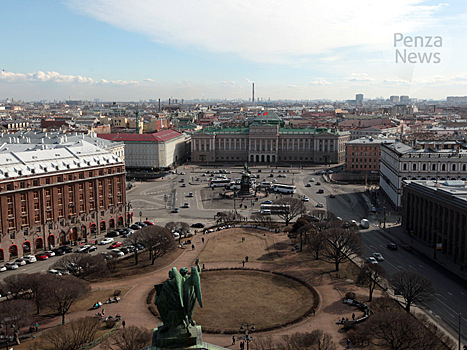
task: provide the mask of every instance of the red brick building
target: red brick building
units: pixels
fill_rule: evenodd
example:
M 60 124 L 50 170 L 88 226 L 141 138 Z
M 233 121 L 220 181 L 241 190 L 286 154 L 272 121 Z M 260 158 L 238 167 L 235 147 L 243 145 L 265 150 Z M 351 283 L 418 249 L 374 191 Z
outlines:
M 350 141 L 345 144 L 346 150 L 346 171 L 355 172 L 379 172 L 379 165 L 381 154 L 381 144 L 386 143 L 394 143 L 396 140 L 380 137 L 365 137 Z
M 124 163 L 114 155 L 84 141 L 72 146 L 36 145 L 8 145 L 12 151 L 0 150 L 0 261 L 6 261 L 21 256 L 52 248 L 67 242 L 85 241 L 105 231 L 125 224 L 126 210 L 126 188 Z

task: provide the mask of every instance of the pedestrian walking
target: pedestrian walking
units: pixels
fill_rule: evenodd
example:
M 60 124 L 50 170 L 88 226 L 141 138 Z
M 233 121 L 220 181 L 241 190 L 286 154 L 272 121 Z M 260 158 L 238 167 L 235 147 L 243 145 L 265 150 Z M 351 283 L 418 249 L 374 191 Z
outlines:
M 195 246 L 196 245 L 192 244 L 192 250 L 195 250 Z
M 124 319 L 122 322 L 122 327 L 125 328 L 126 323 Z
M 203 262 L 203 266 L 202 268 L 204 271 L 205 267 L 205 264 Z
M 232 336 L 232 345 L 235 345 L 235 336 Z
M 103 308 L 101 313 L 103 317 L 105 315 L 105 311 Z
M 316 308 L 313 308 L 313 314 L 315 317 L 316 313 Z
M 245 257 L 245 261 L 247 264 L 248 260 L 248 256 Z
M 355 313 L 353 313 L 352 316 L 352 320 L 355 320 Z
M 346 344 L 347 342 L 347 349 L 350 349 L 351 342 L 350 339 L 347 339 Z
M 204 237 L 202 237 L 202 243 L 206 242 L 205 241 Z
M 37 321 L 35 324 L 35 330 L 38 331 L 39 325 L 39 324 Z
M 245 267 L 245 261 L 243 259 L 242 263 L 242 267 Z

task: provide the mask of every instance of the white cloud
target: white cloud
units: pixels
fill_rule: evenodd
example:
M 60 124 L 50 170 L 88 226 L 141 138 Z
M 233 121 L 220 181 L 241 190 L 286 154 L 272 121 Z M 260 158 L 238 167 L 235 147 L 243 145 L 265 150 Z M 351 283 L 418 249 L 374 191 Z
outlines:
M 44 71 L 39 71 L 31 73 L 24 73 L 10 72 L 0 71 L 0 81 L 11 82 L 42 82 L 65 83 L 71 83 L 95 85 L 131 85 L 138 84 L 138 81 L 112 80 L 111 81 L 104 79 L 96 80 L 92 78 L 88 77 L 79 76 L 73 75 L 65 75 L 54 71 L 42 72 Z
M 317 80 L 310 82 L 309 85 L 331 85 L 332 83 L 324 79 L 317 79 Z
M 372 82 L 375 80 L 368 75 L 369 74 L 363 73 L 352 73 L 351 76 L 347 77 L 346 80 L 350 82 Z
M 330 61 L 336 59 L 334 51 L 351 47 L 363 47 L 374 50 L 391 47 L 394 32 L 407 33 L 433 28 L 436 23 L 435 16 L 438 9 L 444 5 L 430 6 L 423 5 L 424 0 L 399 0 L 385 1 L 363 0 L 329 0 L 325 1 L 313 0 L 292 0 L 288 1 L 250 0 L 223 1 L 215 0 L 183 0 L 173 1 L 151 0 L 68 0 L 69 6 L 79 12 L 84 13 L 97 19 L 123 29 L 142 33 L 158 43 L 185 48 L 195 48 L 220 53 L 236 54 L 248 60 L 259 62 L 286 63 L 292 64 L 311 55 L 320 55 L 329 56 Z

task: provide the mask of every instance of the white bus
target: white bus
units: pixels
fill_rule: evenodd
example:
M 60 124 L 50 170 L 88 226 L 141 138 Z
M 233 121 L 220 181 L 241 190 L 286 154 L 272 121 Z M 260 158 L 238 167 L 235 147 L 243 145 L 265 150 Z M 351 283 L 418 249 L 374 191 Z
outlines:
M 231 182 L 231 180 L 227 178 L 222 178 L 224 179 L 215 179 L 210 181 L 210 187 L 222 187 L 229 186 Z
M 271 188 L 275 192 L 290 194 L 294 194 L 296 190 L 296 186 L 292 185 L 278 184 L 273 184 Z
M 290 205 L 286 204 L 261 204 L 260 209 L 260 213 L 263 214 L 282 214 L 289 213 L 290 211 Z

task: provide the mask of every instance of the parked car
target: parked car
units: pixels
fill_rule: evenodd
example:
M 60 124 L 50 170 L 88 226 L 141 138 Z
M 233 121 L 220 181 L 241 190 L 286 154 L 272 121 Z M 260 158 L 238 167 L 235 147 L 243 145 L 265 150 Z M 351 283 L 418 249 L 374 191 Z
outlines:
M 145 248 L 144 244 L 140 243 L 137 243 L 135 246 L 136 249 L 139 250 L 143 250 Z
M 320 189 L 316 192 L 319 194 L 323 194 L 324 192 L 324 190 L 322 189 Z
M 186 185 L 187 184 L 183 183 L 182 182 L 181 187 L 186 187 Z
M 46 272 L 56 275 L 60 275 L 61 277 L 62 273 L 58 270 L 54 269 L 50 269 Z
M 316 206 L 318 208 L 324 208 L 324 204 L 322 203 L 317 203 Z
M 205 226 L 204 224 L 200 223 L 195 223 L 191 225 L 191 227 L 196 228 L 204 228 Z
M 143 222 L 145 223 L 145 224 L 149 226 L 153 226 L 154 224 L 154 222 L 147 220 Z
M 35 256 L 37 260 L 46 260 L 50 257 L 49 256 L 42 252 L 35 255 Z
M 315 180 L 316 179 L 312 178 L 308 181 L 311 182 L 315 182 Z
M 79 253 L 85 253 L 87 250 L 91 245 L 83 245 L 85 246 L 81 246 L 76 249 L 76 252 Z
M 314 184 L 318 186 L 322 184 L 320 182 L 316 182 L 316 183 Z
M 189 208 L 190 207 L 188 202 L 184 203 L 185 204 L 181 207 L 184 208 Z
M 142 227 L 136 224 L 133 224 L 129 227 L 134 230 L 138 230 L 142 228 Z
M 7 267 L 4 265 L 0 265 L 0 272 L 3 272 L 7 270 Z
M 119 249 L 112 249 L 111 252 L 111 254 L 118 256 L 118 257 L 123 256 L 124 256 L 124 253 Z
M 19 268 L 19 266 L 14 262 L 7 262 L 6 264 L 5 262 L 5 267 L 9 270 L 15 270 Z
M 309 202 L 309 198 L 307 197 L 303 197 L 302 200 L 304 202 Z
M 373 264 L 378 264 L 378 260 L 377 262 L 376 258 L 372 257 L 368 257 L 367 260 L 368 263 Z
M 86 251 L 86 253 L 90 253 L 97 250 L 97 247 L 95 246 L 90 246 Z
M 117 237 L 119 234 L 119 232 L 114 230 L 115 231 L 111 231 L 109 232 L 104 236 L 109 237 Z
M 373 257 L 376 258 L 377 261 L 384 261 L 384 256 L 383 258 L 382 254 L 375 252 L 374 254 L 373 252 Z
M 65 251 L 59 248 L 56 248 L 52 250 L 55 254 L 57 256 L 61 256 L 66 254 Z
M 109 249 L 114 249 L 120 247 L 122 244 L 122 242 L 118 241 L 116 242 L 115 242 L 109 246 Z
M 194 196 L 193 192 L 189 192 L 187 196 L 188 197 L 194 197 Z
M 15 260 L 15 263 L 19 266 L 23 266 L 27 264 L 26 260 L 23 259 L 23 258 L 19 258 Z
M 50 250 L 46 251 L 43 252 L 48 255 L 50 257 L 51 257 L 55 256 L 55 252 L 54 252 Z
M 311 185 L 312 184 L 308 183 L 304 186 L 307 187 L 311 187 Z
M 25 263 L 33 263 L 37 261 L 37 260 L 34 255 L 27 255 L 22 258 L 27 262 Z
M 332 194 L 331 193 L 330 198 L 335 198 L 335 196 L 336 195 Z
M 123 247 L 119 249 L 121 250 L 120 251 L 124 253 L 125 255 L 129 253 L 130 252 L 128 248 L 127 247 Z
M 392 242 L 387 244 L 387 248 L 391 250 L 397 250 L 398 248 L 396 244 Z
M 376 213 L 377 211 L 375 207 L 371 207 L 371 211 L 372 213 Z
M 99 244 L 102 245 L 109 244 L 114 242 L 114 239 L 109 237 L 110 238 L 105 238 L 101 240 Z
M 141 227 L 145 227 L 148 225 L 146 223 L 142 222 L 135 222 L 135 224 Z
M 179 212 L 179 208 L 173 208 L 171 211 L 171 213 L 178 213 Z
M 60 249 L 66 253 L 70 253 L 73 252 L 73 248 L 69 246 L 60 246 L 59 249 Z

